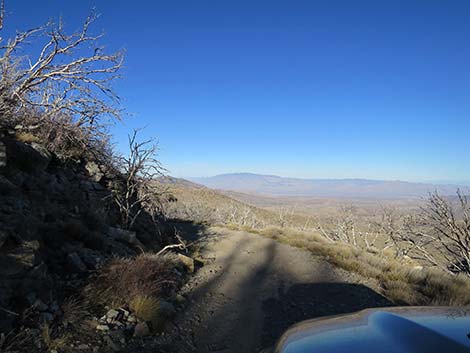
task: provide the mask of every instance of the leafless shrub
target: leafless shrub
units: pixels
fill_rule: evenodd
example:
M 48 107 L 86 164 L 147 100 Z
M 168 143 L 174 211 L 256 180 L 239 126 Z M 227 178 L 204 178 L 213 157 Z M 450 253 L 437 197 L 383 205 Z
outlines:
M 281 206 L 280 205 L 277 209 L 277 214 L 278 220 L 280 227 L 284 227 L 288 225 L 289 216 L 290 218 L 294 213 L 294 209 Z
M 340 214 L 337 219 L 337 222 L 334 228 L 325 228 L 320 225 L 319 228 L 322 233 L 329 241 L 336 242 L 336 241 L 341 242 L 357 245 L 356 234 L 356 230 L 354 216 L 354 208 L 352 205 L 348 206 L 343 205 L 340 210 Z
M 219 204 L 215 204 L 207 200 L 210 195 L 199 194 L 195 196 L 187 197 L 183 200 L 179 200 L 176 202 L 166 202 L 164 206 L 164 213 L 169 218 L 188 220 L 204 223 L 214 224 L 233 225 L 243 227 L 257 229 L 265 226 L 265 222 L 259 216 L 254 207 L 231 200 L 230 202 L 222 202 Z
M 382 207 L 381 217 L 379 222 L 376 222 L 376 226 L 377 232 L 381 234 L 385 239 L 385 248 L 390 248 L 393 250 L 395 258 L 403 258 L 409 256 L 410 246 L 404 242 L 412 232 L 412 230 L 416 224 L 416 216 L 410 215 L 402 215 L 396 208 L 390 207 Z
M 89 28 L 98 17 L 93 11 L 79 31 L 69 34 L 65 30 L 61 19 L 57 24 L 51 21 L 42 26 L 18 33 L 0 49 L 0 106 L 1 126 L 37 136 L 52 150 L 67 155 L 79 155 L 84 151 L 99 151 L 108 147 L 107 140 L 106 125 L 120 118 L 119 99 L 112 89 L 112 82 L 119 77 L 118 72 L 122 66 L 123 56 L 122 52 L 106 54 L 98 42 L 103 35 L 92 35 Z M 32 40 L 40 48 L 36 54 L 28 54 L 23 50 Z
M 431 194 L 426 204 L 422 209 L 418 222 L 415 223 L 414 227 L 409 226 L 406 231 L 400 237 L 398 246 L 402 248 L 406 248 L 407 254 L 412 258 L 420 260 L 430 265 L 438 267 L 450 273 L 463 273 L 470 277 L 470 208 L 467 197 L 461 191 L 457 191 L 457 210 L 450 201 L 437 193 Z
M 451 201 L 436 193 L 430 195 L 426 205 L 421 208 L 421 213 L 414 215 L 401 215 L 395 210 L 391 208 L 383 209 L 382 221 L 378 223 L 379 229 L 387 239 L 387 246 L 394 250 L 396 258 L 407 258 L 418 261 L 425 265 L 437 267 L 452 274 L 463 273 L 470 276 L 470 208 L 467 197 L 459 190 L 457 196 L 457 209 L 453 206 Z
M 113 188 L 114 199 L 120 211 L 122 226 L 130 230 L 141 213 L 145 210 L 152 214 L 161 213 L 161 201 L 162 192 L 154 182 L 156 177 L 163 175 L 164 170 L 156 157 L 158 148 L 154 140 L 152 139 L 141 142 L 137 141 L 138 130 L 134 130 L 133 134 L 128 136 L 128 142 L 129 152 L 128 156 L 121 156 L 119 159 L 119 164 L 122 170 L 122 178 L 116 182 Z
M 331 227 L 322 226 L 319 222 L 318 229 L 325 238 L 331 242 L 338 242 L 352 245 L 356 247 L 364 249 L 371 252 L 382 252 L 391 246 L 388 241 L 384 241 L 379 245 L 379 239 L 383 239 L 387 237 L 386 225 L 391 209 L 385 208 L 383 209 L 382 220 L 381 222 L 374 223 L 370 221 L 359 224 L 355 206 L 351 205 L 342 205 L 335 225 Z

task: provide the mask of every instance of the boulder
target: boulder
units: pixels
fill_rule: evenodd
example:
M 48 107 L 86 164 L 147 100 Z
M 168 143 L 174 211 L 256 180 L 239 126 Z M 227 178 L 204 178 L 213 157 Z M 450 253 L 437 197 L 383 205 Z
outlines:
M 6 150 L 6 167 L 9 169 L 18 169 L 29 173 L 36 172 L 40 172 L 45 170 L 51 161 L 52 155 L 46 148 L 39 144 L 35 143 L 29 145 L 12 138 L 6 138 L 3 140 Z
M 87 271 L 87 267 L 85 264 L 76 252 L 72 252 L 74 253 L 70 253 L 67 257 L 67 263 L 70 268 L 73 272 L 85 272 Z
M 134 329 L 134 337 L 144 337 L 149 335 L 150 334 L 150 330 L 149 327 L 146 322 L 140 321 L 136 324 L 136 325 Z
M 82 248 L 78 250 L 78 254 L 82 261 L 84 262 L 88 269 L 93 270 L 94 270 L 99 267 L 99 266 L 103 261 L 101 254 L 97 251 L 92 250 L 87 248 Z
M 0 194 L 3 196 L 10 195 L 14 194 L 18 192 L 18 188 L 10 181 L 5 177 L 2 175 L 0 175 Z
M 174 305 L 164 300 L 160 300 L 159 303 L 159 314 L 160 314 L 165 317 L 172 317 L 176 312 Z
M 25 241 L 15 248 L 10 251 L 4 256 L 0 256 L 0 276 L 21 276 L 30 275 L 30 273 L 40 262 L 37 255 L 38 250 L 40 245 L 38 241 L 34 240 L 32 241 Z
M 0 231 L 0 250 L 6 242 L 9 237 L 8 235 L 5 231 L 1 230 Z
M 116 321 L 120 321 L 123 316 L 123 314 L 119 311 L 114 309 L 110 309 L 106 314 L 105 316 L 105 320 L 109 323 L 115 322 Z
M 110 330 L 109 326 L 105 324 L 99 324 L 96 326 L 96 330 L 99 331 L 103 331 L 105 332 Z
M 0 142 L 0 167 L 5 167 L 6 165 L 6 148 L 5 144 L 1 141 Z M 4 137 L 1 135 L 0 133 L 0 137 Z
M 112 351 L 117 352 L 121 351 L 122 348 L 120 344 L 115 340 L 109 336 L 105 336 L 104 339 L 107 345 Z
M 175 298 L 175 302 L 180 305 L 184 304 L 186 302 L 186 298 L 182 295 L 180 294 L 176 294 Z
M 35 142 L 33 142 L 29 145 L 36 151 L 37 151 L 42 158 L 43 164 L 44 164 L 43 169 L 47 168 L 47 167 L 52 159 L 53 155 L 52 154 L 47 148 L 40 144 Z
M 89 175 L 90 179 L 97 183 L 101 181 L 104 176 L 104 174 L 102 171 L 100 166 L 96 163 L 92 161 L 90 161 L 86 163 L 85 168 L 87 171 Z
M 194 261 L 193 259 L 189 257 L 182 254 L 179 254 L 178 253 L 177 258 L 179 262 L 189 273 L 193 273 L 195 268 Z
M 135 232 L 113 227 L 109 227 L 108 230 L 108 235 L 115 240 L 127 243 L 134 246 L 139 247 L 144 247 L 144 246 L 137 237 Z

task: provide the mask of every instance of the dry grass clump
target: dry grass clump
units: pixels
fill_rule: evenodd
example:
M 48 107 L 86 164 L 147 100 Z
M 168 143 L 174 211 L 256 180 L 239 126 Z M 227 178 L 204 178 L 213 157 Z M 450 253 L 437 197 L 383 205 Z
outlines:
M 403 305 L 441 305 L 462 306 L 470 304 L 470 281 L 464 275 L 453 276 L 435 268 L 416 268 L 406 263 L 400 262 L 384 253 L 375 254 L 348 244 L 331 242 L 317 234 L 309 234 L 305 232 L 290 230 L 282 228 L 271 227 L 257 232 L 256 233 L 269 237 L 296 247 L 303 248 L 322 256 L 331 263 L 339 267 L 366 277 L 376 279 L 381 287 L 383 294 L 396 303 Z
M 153 332 L 158 332 L 165 326 L 165 317 L 160 315 L 161 301 L 173 294 L 180 280 L 174 268 L 178 266 L 177 257 L 171 254 L 163 255 L 149 254 L 145 253 L 132 258 L 116 258 L 102 268 L 91 283 L 85 288 L 84 295 L 86 306 L 91 310 L 104 312 L 105 307 L 128 307 L 138 319 L 147 322 Z
M 275 238 L 287 237 L 292 239 L 292 241 L 298 240 L 303 241 L 308 240 L 316 242 L 326 242 L 325 238 L 319 234 L 294 229 L 290 228 L 283 228 L 271 226 L 255 232 L 259 234 Z
M 48 351 L 56 350 L 62 350 L 68 346 L 69 340 L 67 335 L 57 335 L 52 328 L 48 323 L 44 322 L 41 328 L 41 338 L 43 343 Z
M 31 345 L 33 340 L 31 335 L 25 330 L 23 330 L 18 332 L 14 331 L 9 331 L 11 332 L 4 334 L 3 332 L 0 336 L 0 352 L 7 353 L 16 353 L 24 351 L 24 347 Z
M 158 327 L 160 323 L 161 319 L 159 312 L 160 305 L 159 300 L 153 297 L 147 296 L 142 296 L 140 295 L 133 298 L 129 303 L 129 307 L 136 316 L 138 318 L 144 321 L 151 323 L 153 327 Z
M 87 320 L 90 316 L 90 312 L 86 309 L 88 309 L 79 298 L 73 297 L 65 299 L 61 306 L 62 314 L 62 324 L 70 330 L 72 328 L 82 332 L 86 331 L 89 327 Z
M 142 254 L 133 258 L 117 258 L 101 269 L 99 273 L 89 286 L 85 289 L 87 299 L 96 305 L 109 305 L 115 306 L 126 305 L 136 298 L 158 298 L 171 292 L 176 286 L 178 282 L 174 269 L 176 265 L 175 256 L 166 255 Z
M 93 317 L 100 316 L 111 307 L 127 307 L 134 313 L 136 317 L 148 323 L 152 331 L 156 332 L 165 326 L 165 317 L 160 314 L 160 298 L 166 298 L 175 288 L 178 283 L 178 277 L 174 270 L 177 263 L 174 255 L 166 255 L 142 254 L 132 258 L 116 258 L 102 268 L 88 286 L 77 297 L 70 297 L 61 304 L 61 311 L 60 322 L 43 322 L 39 328 L 38 342 L 24 329 L 6 336 L 0 336 L 0 352 L 16 353 L 25 351 L 25 347 L 34 347 L 39 344 L 42 351 L 52 351 L 67 352 L 70 344 L 78 340 L 82 342 L 91 341 L 96 337 L 96 321 Z

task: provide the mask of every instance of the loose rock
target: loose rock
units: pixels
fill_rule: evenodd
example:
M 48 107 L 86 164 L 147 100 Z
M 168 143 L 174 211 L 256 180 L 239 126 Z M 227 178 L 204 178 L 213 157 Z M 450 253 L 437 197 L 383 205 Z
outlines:
M 187 256 L 180 254 L 178 254 L 178 259 L 180 263 L 184 266 L 189 273 L 193 273 L 194 271 L 194 260 L 191 258 Z
M 166 301 L 162 300 L 160 300 L 159 305 L 159 312 L 162 316 L 166 317 L 170 317 L 174 315 L 176 311 L 174 305 Z
M 121 348 L 120 344 L 116 342 L 109 336 L 105 336 L 104 339 L 109 348 L 111 348 L 114 352 L 118 352 L 122 349 Z
M 97 324 L 96 330 L 101 331 L 109 331 L 109 329 L 110 329 L 108 325 L 104 324 L 99 324 L 98 326 Z
M 134 337 L 142 337 L 146 336 L 150 334 L 150 330 L 148 326 L 145 322 L 138 322 L 134 330 Z
M 85 272 L 87 271 L 87 267 L 83 261 L 81 259 L 78 254 L 74 252 L 75 253 L 70 253 L 67 257 L 67 262 L 73 272 Z

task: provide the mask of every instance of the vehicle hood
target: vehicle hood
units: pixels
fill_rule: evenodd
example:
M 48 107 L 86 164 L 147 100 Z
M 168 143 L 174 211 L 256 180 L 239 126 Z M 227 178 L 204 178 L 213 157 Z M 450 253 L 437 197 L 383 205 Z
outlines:
M 340 353 L 371 352 L 392 353 L 451 353 L 470 352 L 470 308 L 424 307 L 395 307 L 397 308 L 368 309 L 352 314 L 323 318 L 305 321 L 295 325 L 286 331 L 274 349 L 274 353 Z

